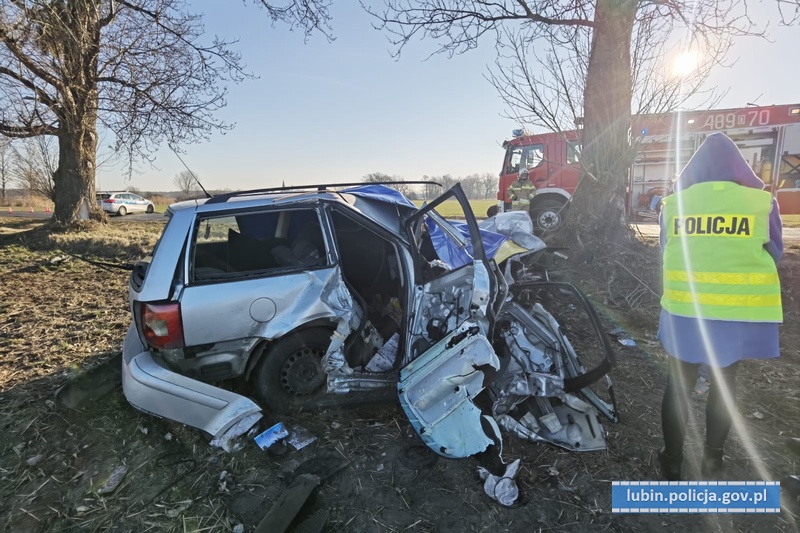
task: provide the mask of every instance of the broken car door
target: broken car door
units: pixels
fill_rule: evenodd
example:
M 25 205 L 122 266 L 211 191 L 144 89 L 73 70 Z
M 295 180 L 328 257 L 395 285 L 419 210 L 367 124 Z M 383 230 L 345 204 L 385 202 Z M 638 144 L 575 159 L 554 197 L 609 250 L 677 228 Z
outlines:
M 498 282 L 486 258 L 477 223 L 461 187 L 457 185 L 405 221 L 415 263 L 413 300 L 409 305 L 410 314 L 406 336 L 405 351 L 398 389 L 401 404 L 413 426 L 425 443 L 436 452 L 450 458 L 466 457 L 482 451 L 500 439 L 498 427 L 491 417 L 484 416 L 473 401 L 486 387 L 499 367 L 499 361 L 488 339 L 493 325 L 492 309 Z M 467 237 L 442 218 L 435 209 L 447 200 L 456 202 L 460 207 L 469 231 Z

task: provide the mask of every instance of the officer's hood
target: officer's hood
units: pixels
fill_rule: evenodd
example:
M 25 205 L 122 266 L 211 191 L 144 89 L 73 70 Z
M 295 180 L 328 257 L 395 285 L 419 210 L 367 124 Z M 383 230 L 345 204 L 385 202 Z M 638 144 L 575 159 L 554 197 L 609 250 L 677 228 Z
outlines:
M 676 192 L 687 188 L 695 184 L 711 181 L 731 181 L 750 188 L 763 189 L 764 185 L 763 181 L 757 177 L 733 141 L 723 133 L 715 133 L 708 136 L 687 164 L 674 184 L 674 188 Z

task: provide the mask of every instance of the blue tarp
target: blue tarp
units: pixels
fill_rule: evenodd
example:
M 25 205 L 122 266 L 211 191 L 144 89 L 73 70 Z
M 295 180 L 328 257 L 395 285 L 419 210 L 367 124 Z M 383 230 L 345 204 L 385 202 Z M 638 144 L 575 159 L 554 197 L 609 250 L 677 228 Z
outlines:
M 448 220 L 451 225 L 462 234 L 467 241 L 466 248 L 461 248 L 431 219 L 426 219 L 427 227 L 435 250 L 440 259 L 452 269 L 459 268 L 474 261 L 472 247 L 468 225 L 464 222 Z M 482 240 L 484 245 L 485 253 L 487 259 L 493 258 L 502 244 L 509 239 L 506 236 L 485 230 L 480 230 Z
M 350 194 L 383 202 L 395 204 L 416 210 L 417 208 L 411 201 L 400 192 L 385 185 L 364 185 L 346 189 L 341 192 Z
M 428 230 L 435 250 L 440 259 L 452 269 L 457 269 L 474 261 L 468 225 L 464 222 L 447 220 L 451 225 L 462 234 L 467 241 L 466 249 L 460 248 L 447 236 L 443 230 L 430 219 L 426 219 Z M 382 202 L 394 204 L 415 210 L 419 209 L 412 202 L 401 193 L 385 185 L 364 185 L 347 189 L 342 192 Z M 509 238 L 506 236 L 486 230 L 480 230 L 481 236 L 484 246 L 487 259 L 493 258 L 502 244 Z

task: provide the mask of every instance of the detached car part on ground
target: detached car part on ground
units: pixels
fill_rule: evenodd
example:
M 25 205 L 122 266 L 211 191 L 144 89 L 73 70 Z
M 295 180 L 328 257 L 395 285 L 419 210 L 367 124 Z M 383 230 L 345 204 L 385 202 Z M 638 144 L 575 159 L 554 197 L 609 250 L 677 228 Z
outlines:
M 333 399 L 374 398 L 394 391 L 415 430 L 429 447 L 445 457 L 467 457 L 502 443 L 502 431 L 525 439 L 552 443 L 575 451 L 604 449 L 605 435 L 597 414 L 618 421 L 609 374 L 613 361 L 612 349 L 590 303 L 572 285 L 551 282 L 535 262 L 546 246 L 532 234 L 531 222 L 526 213 L 506 213 L 485 221 L 480 228 L 459 185 L 420 209 L 394 190 L 377 185 L 334 191 L 249 191 L 175 205 L 152 255 L 135 265 L 129 291 L 133 319 L 123 349 L 123 390 L 135 408 L 201 429 L 222 446 L 248 430 L 260 417 L 260 407 L 252 400 L 212 384 L 244 376 L 262 407 L 278 412 L 328 403 Z M 597 338 L 596 368 L 586 369 L 553 316 L 537 301 L 537 295 L 548 290 L 576 295 Z M 453 199 L 463 210 L 463 222 L 448 222 L 437 214 L 436 206 Z

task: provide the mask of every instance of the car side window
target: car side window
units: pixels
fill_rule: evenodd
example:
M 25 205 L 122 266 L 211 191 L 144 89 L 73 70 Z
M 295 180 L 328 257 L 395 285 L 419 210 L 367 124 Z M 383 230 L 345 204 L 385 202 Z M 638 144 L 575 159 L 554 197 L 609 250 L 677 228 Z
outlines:
M 424 281 L 429 281 L 447 273 L 472 263 L 474 259 L 470 239 L 470 233 L 466 223 L 459 220 L 446 220 L 433 209 L 422 217 L 414 229 L 416 243 L 419 255 L 423 259 L 422 272 Z M 453 216 L 462 220 L 467 216 L 461 212 L 457 203 L 453 203 L 449 208 L 459 211 Z
M 267 211 L 220 216 L 202 216 L 197 219 L 190 266 L 190 280 L 198 282 L 284 273 L 288 270 L 302 270 L 328 265 L 328 256 L 317 212 L 312 209 L 294 209 L 290 210 Z

